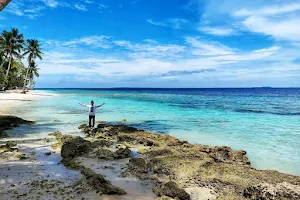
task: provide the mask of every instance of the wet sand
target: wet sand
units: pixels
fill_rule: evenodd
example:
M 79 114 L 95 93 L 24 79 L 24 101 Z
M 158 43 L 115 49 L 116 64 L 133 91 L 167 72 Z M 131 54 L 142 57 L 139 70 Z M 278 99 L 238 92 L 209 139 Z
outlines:
M 17 144 L 15 151 L 9 152 L 0 151 L 0 199 L 40 199 L 52 199 L 52 194 L 34 185 L 35 181 L 44 181 L 45 183 L 49 181 L 55 185 L 52 190 L 54 191 L 59 188 L 63 188 L 67 185 L 72 183 L 80 178 L 79 172 L 65 168 L 66 167 L 59 163 L 61 160 L 60 151 L 56 151 L 52 149 L 53 139 L 41 137 L 42 138 L 34 137 L 30 138 L 26 137 L 8 137 L 6 138 L 0 138 L 0 145 L 4 145 L 7 141 L 12 141 Z M 0 110 L 0 114 L 5 115 L 9 115 L 11 110 L 14 109 L 18 110 L 25 104 L 31 101 L 36 101 L 42 98 L 48 97 L 53 95 L 36 91 L 31 91 L 26 94 L 22 94 L 20 90 L 4 91 L 0 93 L 0 101 L 1 105 Z M 22 159 L 18 158 L 19 155 L 23 155 Z M 10 130 L 12 134 L 15 130 Z
M 18 152 L 0 153 L 0 199 L 34 199 L 38 198 L 45 199 L 51 199 L 50 194 L 45 191 L 46 188 L 39 188 L 34 185 L 35 181 L 47 182 L 51 182 L 54 184 L 53 191 L 58 190 L 58 188 L 64 188 L 80 178 L 79 172 L 67 169 L 64 165 L 60 164 L 61 159 L 60 152 L 51 148 L 52 142 L 48 142 L 43 138 L 38 139 L 22 138 L 18 138 L 18 140 L 11 138 L 4 141 L 0 140 L 2 144 L 6 141 L 13 141 L 17 143 Z M 15 156 L 21 154 L 25 156 L 22 160 Z
M 95 172 L 104 175 L 106 179 L 107 179 L 115 186 L 119 187 L 123 189 L 127 192 L 127 195 L 117 196 L 119 195 L 102 195 L 103 199 L 108 200 L 127 200 L 136 199 L 153 200 L 157 199 L 156 195 L 152 191 L 152 187 L 153 183 L 149 180 L 140 180 L 136 178 L 132 177 L 122 177 L 122 173 L 127 169 L 127 165 L 130 159 L 125 159 L 109 161 L 103 161 L 101 162 L 97 159 L 93 159 L 82 157 L 80 157 L 75 160 L 81 162 L 82 165 L 91 169 Z

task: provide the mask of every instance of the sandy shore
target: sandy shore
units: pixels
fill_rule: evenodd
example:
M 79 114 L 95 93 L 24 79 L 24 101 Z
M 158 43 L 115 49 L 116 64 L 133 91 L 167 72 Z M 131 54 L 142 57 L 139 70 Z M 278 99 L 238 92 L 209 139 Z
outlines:
M 12 109 L 18 107 L 27 102 L 39 100 L 39 99 L 47 97 L 52 96 L 52 93 L 51 95 L 47 93 L 39 91 L 30 91 L 26 94 L 21 94 L 22 90 L 8 90 L 10 91 L 0 92 L 0 105 L 1 103 L 0 110 L 0 114 L 11 114 L 10 111 Z
M 61 161 L 60 151 L 56 151 L 51 148 L 53 141 L 48 138 L 34 138 L 20 137 L 16 138 L 12 137 L 8 137 L 0 139 L 0 144 L 3 145 L 10 141 L 16 144 L 15 149 L 17 150 L 5 152 L 0 150 L 0 199 L 53 199 L 53 194 L 47 191 L 42 185 L 53 184 L 52 193 L 56 190 L 63 189 L 79 178 L 79 173 L 73 170 L 66 169 L 63 165 L 59 165 L 60 159 Z M 0 93 L 0 101 L 1 105 L 0 110 L 0 115 L 12 115 L 11 110 L 18 110 L 25 104 L 32 101 L 36 101 L 54 95 L 38 91 L 30 91 L 26 94 L 22 94 L 20 90 L 11 90 Z M 9 130 L 13 132 L 15 130 Z M 50 156 L 47 154 L 51 153 Z
M 75 171 L 66 169 L 63 165 L 58 165 L 61 159 L 59 151 L 54 151 L 51 147 L 52 143 L 49 139 L 41 138 L 34 138 L 20 137 L 16 138 L 12 137 L 0 138 L 0 144 L 5 145 L 9 140 L 17 145 L 13 148 L 17 150 L 6 152 L 0 149 L 0 199 L 25 199 L 40 198 L 52 199 L 51 195 L 38 185 L 42 181 L 46 184 L 50 183 L 55 185 L 54 189 L 64 188 L 66 184 L 70 184 L 79 177 L 79 173 Z M 23 105 L 29 102 L 34 101 L 54 95 L 52 95 L 38 91 L 31 91 L 26 94 L 22 94 L 20 90 L 11 90 L 0 93 L 0 101 L 1 105 L 0 110 L 0 115 L 11 115 L 11 109 L 18 110 Z M 47 155 L 51 152 L 51 156 Z

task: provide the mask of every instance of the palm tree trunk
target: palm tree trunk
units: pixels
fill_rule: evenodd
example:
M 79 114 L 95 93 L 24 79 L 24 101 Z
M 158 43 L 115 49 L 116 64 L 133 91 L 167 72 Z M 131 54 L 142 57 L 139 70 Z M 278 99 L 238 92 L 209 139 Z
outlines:
M 10 55 L 10 57 L 8 67 L 4 80 L 2 90 L 6 89 L 5 88 L 5 85 L 7 80 L 10 69 L 11 65 L 10 67 L 11 63 L 12 55 Z
M 0 68 L 4 67 L 2 66 L 6 63 L 6 59 L 5 57 L 2 63 L 1 62 L 1 67 Z
M 27 90 L 28 91 L 31 85 L 31 79 L 29 79 Z
M 25 92 L 26 84 L 28 74 L 29 70 L 29 65 L 26 72 L 25 80 L 24 81 L 23 92 Z
M 2 68 L 5 63 L 5 62 L 4 60 L 1 64 L 0 68 Z

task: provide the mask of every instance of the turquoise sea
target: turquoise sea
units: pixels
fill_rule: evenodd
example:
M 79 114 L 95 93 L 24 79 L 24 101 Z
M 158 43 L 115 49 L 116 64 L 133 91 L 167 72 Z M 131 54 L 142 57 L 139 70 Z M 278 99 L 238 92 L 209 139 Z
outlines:
M 300 89 L 294 88 L 285 89 L 263 88 L 235 89 L 126 89 L 40 89 L 43 91 L 57 95 L 34 102 L 30 102 L 21 109 L 17 109 L 17 115 L 37 121 L 37 125 L 28 129 L 28 135 L 33 135 L 42 132 L 47 133 L 57 130 L 71 134 L 79 134 L 78 125 L 88 120 L 88 110 L 77 103 L 81 102 L 88 104 L 92 99 L 97 104 L 106 103 L 98 113 L 96 120 L 101 120 L 113 123 L 117 123 L 123 119 L 127 120 L 126 124 L 163 134 L 169 134 L 190 142 L 211 145 L 225 145 L 233 148 L 246 150 L 253 167 L 260 169 L 271 169 L 300 176 Z

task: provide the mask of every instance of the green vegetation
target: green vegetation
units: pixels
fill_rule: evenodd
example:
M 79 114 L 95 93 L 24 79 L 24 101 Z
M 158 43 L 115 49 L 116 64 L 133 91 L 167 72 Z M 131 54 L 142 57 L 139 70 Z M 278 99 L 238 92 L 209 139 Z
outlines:
M 34 75 L 38 77 L 39 75 L 37 71 L 38 69 L 36 64 L 35 63 L 34 59 L 39 58 L 41 61 L 42 57 L 42 53 L 41 51 L 39 42 L 37 40 L 29 39 L 31 40 L 27 40 L 27 43 L 24 54 L 22 55 L 24 56 L 28 55 L 28 67 L 27 67 L 25 79 L 23 88 L 23 92 L 25 92 L 26 86 L 26 81 L 28 78 L 28 83 L 30 83 L 30 80 L 33 79 Z
M 39 76 L 37 64 L 35 63 L 36 58 L 42 59 L 42 54 L 39 42 L 33 39 L 30 39 L 25 42 L 23 34 L 19 33 L 18 29 L 12 27 L 11 31 L 3 31 L 0 37 L 0 84 L 2 84 L 1 90 L 18 88 L 23 86 L 24 93 L 28 87 L 33 87 L 35 83 L 34 78 Z M 27 59 L 28 64 L 27 69 L 23 63 L 23 59 Z
M 28 158 L 24 155 L 26 154 L 22 154 L 20 153 L 16 155 L 17 158 L 21 160 L 27 159 Z
M 5 145 L 0 145 L 0 150 L 8 151 L 12 151 L 15 149 L 13 147 L 17 146 L 17 144 L 11 141 L 8 141 L 8 143 L 7 141 Z

